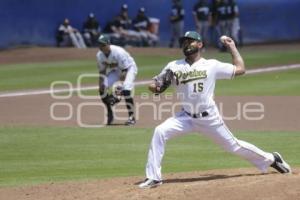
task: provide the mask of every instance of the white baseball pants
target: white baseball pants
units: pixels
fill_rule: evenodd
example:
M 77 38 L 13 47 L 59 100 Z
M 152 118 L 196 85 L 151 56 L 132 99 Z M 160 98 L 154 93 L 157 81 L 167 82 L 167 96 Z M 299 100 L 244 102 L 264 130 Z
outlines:
M 215 106 L 207 111 L 209 116 L 201 118 L 193 118 L 189 116 L 184 111 L 178 112 L 175 116 L 170 118 L 155 128 L 154 134 L 151 143 L 148 154 L 148 161 L 146 167 L 146 178 L 157 180 L 162 180 L 161 169 L 161 162 L 164 154 L 166 141 L 176 136 L 184 135 L 193 132 L 197 132 L 203 134 L 211 139 L 225 150 L 241 157 L 247 160 L 258 168 L 261 172 L 267 172 L 267 168 L 274 162 L 274 158 L 272 154 L 266 152 L 247 142 L 235 138 L 228 128 L 227 128 L 219 114 L 217 107 Z
M 123 89 L 125 90 L 129 90 L 131 91 L 134 87 L 134 81 L 137 74 L 137 67 L 135 66 L 130 66 L 128 70 L 126 76 L 126 77 L 123 83 Z M 117 69 L 115 70 L 110 71 L 104 81 L 104 85 L 107 87 L 110 87 L 115 83 L 120 80 L 121 71 Z

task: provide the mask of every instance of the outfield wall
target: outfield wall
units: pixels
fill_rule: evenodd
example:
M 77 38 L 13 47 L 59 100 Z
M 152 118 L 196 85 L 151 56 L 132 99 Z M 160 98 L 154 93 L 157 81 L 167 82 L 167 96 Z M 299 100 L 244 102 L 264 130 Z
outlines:
M 0 0 L 0 22 L 1 26 L 0 37 L 0 48 L 21 45 L 55 45 L 55 31 L 60 22 L 67 16 L 75 27 L 80 29 L 89 12 L 94 12 L 102 27 L 103 28 L 108 20 L 119 11 L 120 7 L 123 3 L 127 3 L 129 7 L 129 13 L 132 19 L 136 14 L 138 8 L 144 6 L 149 17 L 155 17 L 160 19 L 160 37 L 163 44 L 167 43 L 170 37 L 170 25 L 168 21 L 171 5 L 171 0 L 112 0 L 108 1 L 100 0 Z M 241 14 L 240 19 L 245 43 L 252 43 L 278 41 L 300 40 L 300 14 L 299 10 L 300 6 L 300 0 L 237 0 Z M 191 11 L 196 0 L 183 0 L 186 13 L 185 22 L 185 29 L 188 30 L 194 29 L 194 24 Z

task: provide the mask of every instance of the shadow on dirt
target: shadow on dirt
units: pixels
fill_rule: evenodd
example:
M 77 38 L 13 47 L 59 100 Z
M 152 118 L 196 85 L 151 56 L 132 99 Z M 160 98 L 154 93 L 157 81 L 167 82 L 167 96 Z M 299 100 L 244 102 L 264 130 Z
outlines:
M 269 173 L 259 173 L 243 174 L 229 175 L 225 175 L 219 174 L 221 175 L 212 174 L 202 175 L 204 176 L 193 178 L 183 178 L 167 179 L 163 180 L 164 185 L 165 184 L 172 183 L 182 183 L 191 182 L 208 181 L 224 179 L 236 178 L 243 177 L 260 176 L 268 175 L 272 174 L 276 174 L 276 172 L 271 172 Z M 142 181 L 135 183 L 135 185 L 142 183 Z

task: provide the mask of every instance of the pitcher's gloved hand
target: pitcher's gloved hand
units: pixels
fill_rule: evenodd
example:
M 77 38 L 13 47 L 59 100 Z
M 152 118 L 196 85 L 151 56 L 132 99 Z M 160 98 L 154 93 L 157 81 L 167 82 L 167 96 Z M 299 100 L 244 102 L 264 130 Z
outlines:
M 163 92 L 169 87 L 172 82 L 172 80 L 174 76 L 174 74 L 172 70 L 168 69 L 166 72 L 156 79 L 155 82 L 150 84 L 149 86 L 149 90 L 156 94 L 162 93 Z

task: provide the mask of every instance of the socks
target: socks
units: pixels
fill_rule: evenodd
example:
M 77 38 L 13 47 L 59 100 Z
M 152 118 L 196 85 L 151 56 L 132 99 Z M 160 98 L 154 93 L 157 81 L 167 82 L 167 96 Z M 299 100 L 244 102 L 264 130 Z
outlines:
M 129 117 L 134 116 L 134 102 L 132 97 L 131 96 L 131 91 L 129 90 L 123 90 L 122 93 L 125 98 L 126 106 L 128 110 Z

